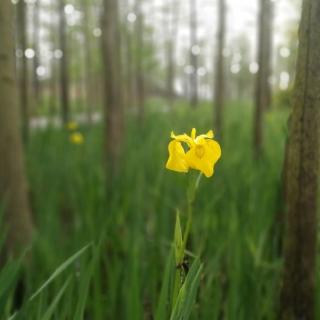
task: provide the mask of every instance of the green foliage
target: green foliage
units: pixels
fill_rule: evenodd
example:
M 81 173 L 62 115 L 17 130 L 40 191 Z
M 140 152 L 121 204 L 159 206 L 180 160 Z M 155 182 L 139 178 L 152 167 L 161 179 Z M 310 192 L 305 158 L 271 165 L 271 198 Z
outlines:
M 278 111 L 268 113 L 265 124 L 266 137 L 264 157 L 258 162 L 251 158 L 251 109 L 245 105 L 227 105 L 226 130 L 222 144 L 222 157 L 216 168 L 214 177 L 210 179 L 203 178 L 196 196 L 188 256 L 201 258 L 190 258 L 190 269 L 179 293 L 172 315 L 172 293 L 176 269 L 172 238 L 174 234 L 177 208 L 181 209 L 180 219 L 182 227 L 186 225 L 187 211 L 185 196 L 188 186 L 188 176 L 165 170 L 170 131 L 188 132 L 195 126 L 200 134 L 211 128 L 211 106 L 203 105 L 193 112 L 181 101 L 172 114 L 163 112 L 159 101 L 159 107 L 148 113 L 144 126 L 137 126 L 135 115 L 127 118 L 125 153 L 120 176 L 113 184 L 113 198 L 107 197 L 104 172 L 102 167 L 103 131 L 101 125 L 79 128 L 86 138 L 82 146 L 69 144 L 67 130 L 51 128 L 34 132 L 27 150 L 27 164 L 33 209 L 37 230 L 30 264 L 21 267 L 19 262 L 9 264 L 0 272 L 0 305 L 7 319 L 18 310 L 14 303 L 13 287 L 20 276 L 25 282 L 24 304 L 29 306 L 23 311 L 26 319 L 95 319 L 149 319 L 152 315 L 157 319 L 195 319 L 274 319 L 281 259 L 277 257 L 275 218 L 278 208 L 280 182 L 287 113 Z

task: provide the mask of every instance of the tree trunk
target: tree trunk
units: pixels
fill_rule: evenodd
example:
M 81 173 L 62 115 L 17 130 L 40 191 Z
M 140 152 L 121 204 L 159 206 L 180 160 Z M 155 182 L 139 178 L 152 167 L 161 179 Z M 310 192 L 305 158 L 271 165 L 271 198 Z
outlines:
M 26 5 L 25 1 L 19 1 L 17 5 L 17 24 L 18 46 L 21 51 L 21 58 L 19 66 L 19 79 L 20 101 L 20 106 L 22 118 L 22 133 L 24 141 L 27 142 L 29 135 L 29 105 L 28 82 L 28 70 L 27 59 L 25 53 L 27 46 L 27 36 L 26 31 L 27 27 L 26 18 Z
M 179 16 L 179 1 L 174 1 L 168 4 L 169 6 L 169 12 L 170 18 L 169 16 L 168 31 L 168 37 L 166 49 L 167 49 L 167 58 L 166 56 L 167 62 L 167 88 L 168 102 L 170 107 L 172 107 L 174 101 L 175 95 L 175 90 L 174 88 L 176 72 L 175 65 L 175 58 L 176 44 L 178 32 Z
M 1 208 L 4 207 L 4 220 L 7 234 L 6 241 L 6 254 L 17 254 L 28 245 L 29 245 L 32 237 L 32 229 L 31 215 L 27 195 L 27 188 L 24 170 L 23 156 L 21 136 L 19 130 L 19 114 L 17 84 L 15 73 L 13 18 L 11 1 L 7 0 L 0 1 L 0 94 L 1 97 L 0 110 L 0 198 Z
M 35 53 L 33 64 L 33 82 L 34 96 L 36 103 L 39 103 L 40 99 L 40 83 L 38 73 L 38 68 L 40 64 L 39 61 L 40 51 L 39 53 L 40 33 L 40 0 L 37 0 L 34 5 L 33 30 L 33 45 Z
M 196 0 L 190 0 L 190 64 L 193 68 L 193 72 L 190 73 L 190 103 L 191 107 L 196 108 L 198 105 L 198 77 L 197 73 L 198 67 L 198 53 L 194 50 L 197 45 L 198 45 L 197 40 L 197 4 Z
M 90 22 L 90 8 L 87 0 L 82 0 L 82 9 L 84 14 L 83 29 L 85 44 L 84 52 L 85 56 L 85 98 L 86 104 L 87 118 L 90 124 L 92 122 L 93 100 L 94 87 L 93 82 L 93 69 L 92 58 L 91 45 Z
M 256 158 L 260 157 L 262 152 L 263 134 L 263 112 L 270 107 L 271 99 L 271 91 L 270 82 L 271 68 L 272 26 L 273 6 L 271 0 L 260 0 L 260 10 L 258 22 L 259 26 L 258 43 L 258 61 L 259 69 L 257 73 L 256 80 L 255 103 L 254 128 L 253 137 L 254 135 L 254 154 Z
M 135 29 L 136 37 L 136 76 L 137 94 L 138 112 L 138 116 L 141 123 L 144 119 L 145 108 L 145 86 L 144 79 L 143 56 L 143 49 L 144 43 L 143 45 L 144 27 L 144 19 L 141 6 L 142 4 L 141 0 L 136 0 L 135 9 L 137 18 L 136 23 L 136 31 Z
M 215 126 L 215 130 L 220 137 L 222 136 L 223 128 L 223 116 L 224 102 L 225 80 L 225 67 L 223 54 L 223 50 L 225 45 L 226 23 L 226 7 L 225 0 L 219 0 L 218 7 L 218 25 L 217 42 L 217 46 L 215 66 L 215 79 L 214 92 Z
M 64 10 L 65 4 L 64 0 L 59 0 L 59 9 L 60 23 L 59 28 L 60 44 L 60 48 L 63 54 L 60 60 L 60 79 L 61 111 L 62 119 L 63 123 L 68 123 L 70 115 L 69 96 L 69 77 L 68 66 L 69 68 L 68 59 L 68 52 L 67 43 L 66 16 Z
M 285 256 L 280 303 L 280 319 L 287 320 L 296 319 L 315 320 L 315 287 L 317 220 L 317 205 L 320 149 L 319 145 L 320 133 L 320 101 L 319 90 L 320 68 L 320 21 L 319 17 L 320 9 L 320 2 L 316 0 L 304 0 L 299 35 L 299 46 L 293 104 L 293 109 L 289 125 L 289 136 L 287 148 L 287 155 L 285 173 L 285 192 L 287 211 L 287 220 L 285 244 Z
M 102 37 L 105 84 L 104 92 L 105 92 L 104 110 L 105 120 L 105 141 L 106 145 L 105 152 L 107 168 L 107 173 L 112 176 L 117 172 L 119 160 L 121 155 L 121 151 L 123 135 L 123 105 L 121 89 L 122 80 L 121 77 L 122 73 L 121 68 L 120 31 L 119 21 L 118 2 L 114 0 L 104 0 L 104 11 L 102 23 Z
M 53 55 L 52 59 L 50 61 L 50 67 L 51 73 L 49 86 L 50 88 L 49 111 L 49 114 L 53 122 L 54 118 L 57 114 L 57 108 L 58 102 L 57 104 L 58 90 L 59 90 L 58 85 L 58 77 L 57 73 L 58 66 L 56 57 Z M 55 19 L 54 20 L 55 14 L 53 14 L 57 11 L 56 6 L 55 0 L 51 0 L 50 3 L 50 30 L 49 28 L 51 46 L 53 53 L 55 49 L 57 42 L 57 34 L 56 30 Z

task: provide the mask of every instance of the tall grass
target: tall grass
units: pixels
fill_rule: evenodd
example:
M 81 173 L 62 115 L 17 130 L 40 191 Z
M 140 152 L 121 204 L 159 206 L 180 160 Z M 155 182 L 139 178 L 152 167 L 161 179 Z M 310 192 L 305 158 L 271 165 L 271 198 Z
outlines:
M 102 163 L 102 126 L 82 127 L 86 142 L 80 146 L 70 144 L 66 130 L 50 129 L 33 132 L 27 152 L 27 164 L 33 212 L 37 229 L 32 250 L 32 260 L 27 266 L 19 267 L 19 262 L 11 262 L 0 272 L 0 289 L 10 280 L 6 294 L 0 296 L 4 319 L 15 313 L 14 290 L 17 281 L 23 278 L 26 285 L 22 310 L 14 315 L 15 319 L 149 319 L 170 316 L 170 289 L 176 268 L 171 256 L 176 208 L 180 208 L 182 225 L 186 218 L 185 198 L 188 176 L 167 171 L 164 167 L 170 131 L 189 132 L 193 126 L 203 133 L 212 128 L 210 106 L 204 105 L 194 112 L 181 103 L 172 113 L 159 112 L 154 104 L 143 126 L 137 126 L 133 115 L 128 117 L 123 161 L 120 175 L 112 187 L 113 195 L 111 199 L 106 196 L 106 183 Z M 274 319 L 275 315 L 281 260 L 276 256 L 274 223 L 279 204 L 279 191 L 287 117 L 285 112 L 274 111 L 265 116 L 265 152 L 260 161 L 254 161 L 252 155 L 251 109 L 246 105 L 228 105 L 221 159 L 217 165 L 214 178 L 201 180 L 194 210 L 194 223 L 189 246 L 193 255 L 201 260 L 190 258 L 197 266 L 189 270 L 196 275 L 202 263 L 195 303 L 189 303 L 191 319 Z M 12 275 L 12 281 L 4 275 Z M 185 308 L 175 312 L 186 312 Z

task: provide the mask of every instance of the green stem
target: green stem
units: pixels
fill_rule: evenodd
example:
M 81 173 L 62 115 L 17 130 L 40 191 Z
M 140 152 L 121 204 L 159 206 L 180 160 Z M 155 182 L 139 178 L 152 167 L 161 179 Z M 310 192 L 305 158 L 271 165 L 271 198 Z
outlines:
M 183 241 L 183 248 L 185 251 L 192 224 L 193 210 L 193 206 L 196 194 L 202 175 L 201 171 L 196 179 L 192 182 L 190 186 L 187 194 L 188 204 L 187 213 L 188 211 L 186 227 L 184 234 Z
M 187 221 L 185 231 L 183 237 L 182 248 L 183 252 L 185 252 L 188 239 L 191 229 L 192 225 L 193 207 L 194 202 L 196 194 L 201 178 L 202 174 L 200 173 L 197 177 L 196 179 L 192 179 L 188 189 L 187 196 L 188 205 L 187 212 Z M 182 278 L 181 280 L 181 273 L 178 267 L 178 265 L 175 274 L 173 293 L 172 304 L 172 310 L 173 310 L 181 287 Z M 182 257 L 182 261 L 179 262 L 183 264 L 184 257 Z

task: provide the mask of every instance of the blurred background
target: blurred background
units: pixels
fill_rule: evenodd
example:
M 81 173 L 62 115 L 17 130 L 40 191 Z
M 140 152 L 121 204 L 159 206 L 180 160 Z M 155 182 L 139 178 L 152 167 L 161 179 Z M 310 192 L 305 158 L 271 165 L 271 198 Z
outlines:
M 281 219 L 281 178 L 298 44 L 298 28 L 301 12 L 301 1 L 285 0 L 147 0 L 12 0 L 14 15 L 16 73 L 21 122 L 29 212 L 21 223 L 32 227 L 14 231 L 29 240 L 26 263 L 11 259 L 0 274 L 0 283 L 7 281 L 0 299 L 0 309 L 5 319 L 21 308 L 15 319 L 169 319 L 172 278 L 176 268 L 171 256 L 176 210 L 180 209 L 181 225 L 185 225 L 187 211 L 186 194 L 190 176 L 165 170 L 171 131 L 189 134 L 194 126 L 200 134 L 212 129 L 222 148 L 222 157 L 217 164 L 213 178 L 201 180 L 194 208 L 194 216 L 188 249 L 188 269 L 198 256 L 202 266 L 197 293 L 190 304 L 191 319 L 275 319 L 281 261 L 278 223 Z

